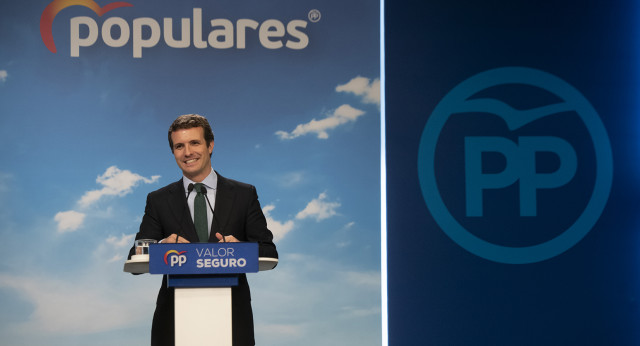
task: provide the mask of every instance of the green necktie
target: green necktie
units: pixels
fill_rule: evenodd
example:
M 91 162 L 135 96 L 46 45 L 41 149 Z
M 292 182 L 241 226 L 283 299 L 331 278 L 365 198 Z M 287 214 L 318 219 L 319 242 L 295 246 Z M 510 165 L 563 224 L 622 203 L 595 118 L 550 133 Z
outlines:
M 195 226 L 200 242 L 208 242 L 208 227 L 206 205 L 205 198 L 202 192 L 202 183 L 195 183 L 195 189 L 197 193 L 195 197 L 194 204 L 194 222 Z

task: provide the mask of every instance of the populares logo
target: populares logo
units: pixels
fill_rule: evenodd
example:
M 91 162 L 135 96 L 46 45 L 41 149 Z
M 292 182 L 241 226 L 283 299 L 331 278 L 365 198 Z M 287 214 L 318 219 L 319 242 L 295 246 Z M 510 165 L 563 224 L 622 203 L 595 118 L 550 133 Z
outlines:
M 183 251 L 179 252 L 176 250 L 170 250 L 165 253 L 164 258 L 164 262 L 166 265 L 170 265 L 172 268 L 175 265 L 181 266 L 185 263 L 186 263 L 187 258 L 184 254 L 188 251 Z
M 100 17 L 111 10 L 122 7 L 132 7 L 132 4 L 125 2 L 116 2 L 108 4 L 101 8 L 94 0 L 54 0 L 46 7 L 41 16 L 40 25 L 40 30 L 42 39 L 45 45 L 51 52 L 56 53 L 57 49 L 54 42 L 52 28 L 54 19 L 59 12 L 68 7 L 76 5 L 86 7 L 94 11 Z
M 163 18 L 162 24 L 150 17 L 135 18 L 130 22 L 120 17 L 110 17 L 99 23 L 94 18 L 86 16 L 72 17 L 69 22 L 70 46 L 70 57 L 80 57 L 80 48 L 92 47 L 100 38 L 107 46 L 115 48 L 122 47 L 131 42 L 133 58 L 142 58 L 142 50 L 157 46 L 162 39 L 169 48 L 185 48 L 194 47 L 200 49 L 208 48 L 223 49 L 247 49 L 247 38 L 256 38 L 262 47 L 269 49 L 277 49 L 286 48 L 299 51 L 309 45 L 309 37 L 304 31 L 308 24 L 307 20 L 292 20 L 286 23 L 276 19 L 269 19 L 262 22 L 244 18 L 233 21 L 225 18 L 217 18 L 209 20 L 209 28 L 203 22 L 202 8 L 193 8 L 192 18 Z M 114 2 L 101 7 L 93 0 L 54 0 L 43 11 L 40 21 L 40 30 L 42 39 L 46 47 L 53 53 L 57 52 L 53 32 L 53 22 L 57 14 L 64 9 L 71 6 L 81 6 L 89 8 L 100 17 L 115 9 L 134 6 L 127 2 Z M 315 9 L 309 12 L 308 17 L 312 23 L 319 22 L 321 13 Z M 179 28 L 179 38 L 174 31 L 174 25 Z
M 456 243 L 473 254 L 492 261 L 514 264 L 533 263 L 554 257 L 573 247 L 591 230 L 599 218 L 607 202 L 613 178 L 613 167 L 610 143 L 605 128 L 595 110 L 582 94 L 566 82 L 548 73 L 530 68 L 511 67 L 490 70 L 471 77 L 452 89 L 437 105 L 426 124 L 419 144 L 418 173 L 424 199 L 437 224 Z

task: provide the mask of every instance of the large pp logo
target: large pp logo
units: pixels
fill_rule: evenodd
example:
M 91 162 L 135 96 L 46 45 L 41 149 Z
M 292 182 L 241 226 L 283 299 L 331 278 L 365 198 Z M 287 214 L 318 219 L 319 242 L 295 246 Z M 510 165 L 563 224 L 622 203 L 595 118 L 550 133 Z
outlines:
M 164 263 L 169 266 L 173 267 L 176 265 L 180 267 L 184 264 L 186 263 L 187 259 L 186 255 L 183 255 L 187 252 L 186 251 L 182 251 L 178 252 L 177 250 L 170 250 L 165 253 L 164 258 Z
M 490 70 L 471 77 L 454 88 L 437 105 L 427 122 L 420 141 L 418 160 L 419 178 L 424 199 L 436 222 L 451 239 L 469 252 L 492 261 L 515 264 L 532 263 L 552 258 L 571 248 L 589 232 L 599 218 L 607 202 L 613 177 L 610 143 L 605 129 L 596 111 L 580 92 L 558 77 L 535 69 L 514 67 Z

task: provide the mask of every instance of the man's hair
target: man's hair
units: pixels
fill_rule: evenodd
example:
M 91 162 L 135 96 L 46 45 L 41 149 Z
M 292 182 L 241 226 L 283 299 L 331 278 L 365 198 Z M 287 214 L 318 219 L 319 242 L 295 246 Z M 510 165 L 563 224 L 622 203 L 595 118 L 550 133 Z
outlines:
M 206 142 L 207 148 L 214 139 L 214 135 L 210 125 L 206 118 L 200 115 L 196 114 L 186 114 L 178 117 L 171 125 L 168 132 L 168 138 L 170 146 L 172 152 L 174 151 L 172 138 L 171 135 L 174 132 L 180 129 L 187 129 L 199 127 L 202 127 L 204 131 L 204 138 Z

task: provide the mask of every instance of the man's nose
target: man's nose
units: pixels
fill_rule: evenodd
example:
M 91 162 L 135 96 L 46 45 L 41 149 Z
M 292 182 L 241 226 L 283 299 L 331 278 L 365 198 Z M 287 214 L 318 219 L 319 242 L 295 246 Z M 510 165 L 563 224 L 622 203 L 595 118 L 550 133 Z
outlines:
M 192 152 L 189 145 L 185 145 L 184 155 L 186 156 L 190 156 L 191 152 Z

